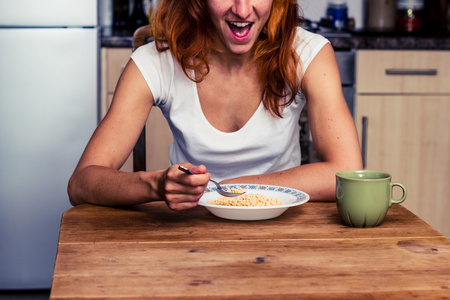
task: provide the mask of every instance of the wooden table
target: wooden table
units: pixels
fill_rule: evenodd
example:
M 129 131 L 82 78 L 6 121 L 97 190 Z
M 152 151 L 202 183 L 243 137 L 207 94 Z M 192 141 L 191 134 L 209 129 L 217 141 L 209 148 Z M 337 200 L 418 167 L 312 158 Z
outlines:
M 450 295 L 450 241 L 401 205 L 392 205 L 383 224 L 375 228 L 353 228 L 345 226 L 340 220 L 334 203 L 310 202 L 287 210 L 282 216 L 271 220 L 250 222 L 225 220 L 213 216 L 203 207 L 181 212 L 170 211 L 163 203 L 155 203 L 129 208 L 110 208 L 85 204 L 69 209 L 63 215 L 50 299 L 109 298 L 134 299 L 148 298 L 157 299 L 321 299 L 410 299 L 448 299 Z

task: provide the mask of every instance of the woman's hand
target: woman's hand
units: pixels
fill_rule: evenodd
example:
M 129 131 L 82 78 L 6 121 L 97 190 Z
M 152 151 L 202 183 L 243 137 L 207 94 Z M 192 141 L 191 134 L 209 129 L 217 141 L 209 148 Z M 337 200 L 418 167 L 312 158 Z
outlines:
M 192 208 L 196 206 L 204 191 L 210 179 L 210 173 L 207 173 L 204 165 L 197 166 L 187 163 L 183 164 L 183 166 L 191 170 L 196 175 L 190 175 L 178 170 L 178 165 L 174 165 L 165 170 L 158 182 L 158 189 L 160 198 L 164 200 L 169 208 L 176 210 L 183 210 Z

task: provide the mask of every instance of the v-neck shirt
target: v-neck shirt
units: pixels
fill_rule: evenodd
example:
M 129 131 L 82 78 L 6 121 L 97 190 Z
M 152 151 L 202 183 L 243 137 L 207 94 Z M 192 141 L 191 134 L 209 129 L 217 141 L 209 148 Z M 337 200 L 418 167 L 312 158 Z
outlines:
M 154 41 L 138 48 L 131 56 L 148 85 L 154 98 L 155 106 L 159 107 L 167 120 L 173 134 L 174 141 L 169 148 L 170 165 L 189 162 L 195 165 L 205 165 L 213 178 L 219 181 L 237 176 L 254 175 L 285 170 L 300 165 L 301 159 L 298 122 L 301 111 L 305 104 L 304 95 L 300 92 L 293 103 L 283 109 L 283 118 L 274 117 L 269 111 L 264 108 L 262 101 L 254 113 L 242 128 L 233 132 L 222 132 L 211 125 L 203 113 L 200 103 L 196 83 L 187 77 L 170 51 L 157 52 Z M 296 50 L 300 57 L 303 74 L 322 47 L 329 42 L 323 36 L 309 32 L 299 27 L 297 31 L 297 43 Z M 158 128 L 152 128 L 148 130 L 158 130 Z

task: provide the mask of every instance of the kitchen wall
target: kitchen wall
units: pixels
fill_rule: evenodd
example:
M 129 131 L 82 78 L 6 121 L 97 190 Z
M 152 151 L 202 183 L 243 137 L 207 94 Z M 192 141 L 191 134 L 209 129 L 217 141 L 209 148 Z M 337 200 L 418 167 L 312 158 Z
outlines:
M 329 0 L 298 0 L 298 2 L 303 11 L 304 17 L 310 20 L 314 21 L 318 21 L 326 16 L 326 11 L 328 4 Z M 364 27 L 365 9 L 366 0 L 348 0 L 347 2 L 349 18 L 353 18 L 355 21 L 355 29 L 361 29 Z
M 99 0 L 99 18 L 100 24 L 102 27 L 106 27 L 114 25 L 113 24 L 113 0 Z

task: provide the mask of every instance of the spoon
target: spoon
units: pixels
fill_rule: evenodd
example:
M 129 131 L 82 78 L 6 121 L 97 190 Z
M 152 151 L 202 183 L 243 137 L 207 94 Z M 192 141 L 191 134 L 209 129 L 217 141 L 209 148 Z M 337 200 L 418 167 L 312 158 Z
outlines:
M 245 190 L 244 192 L 240 192 L 234 193 L 236 192 L 230 192 L 226 191 L 222 188 L 220 184 L 215 181 L 211 179 L 209 180 L 214 183 L 216 185 L 217 189 L 216 191 L 220 194 L 226 197 L 236 197 L 245 193 Z M 195 173 L 193 173 L 188 169 L 180 165 L 178 168 L 180 170 L 187 174 L 191 175 L 195 175 Z

